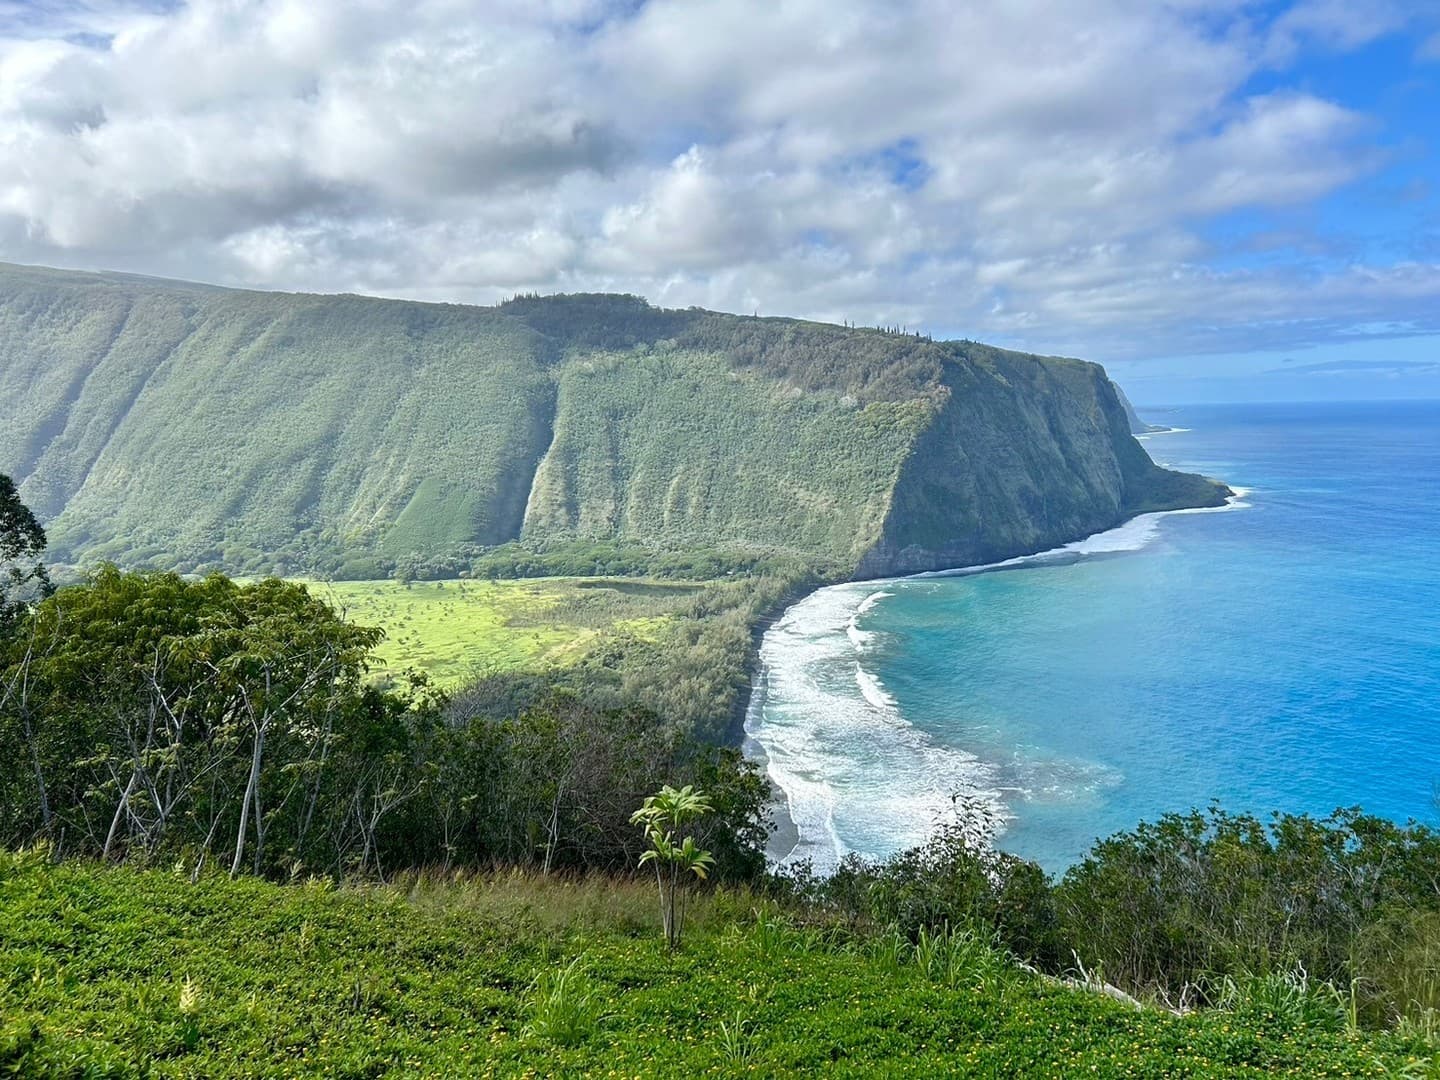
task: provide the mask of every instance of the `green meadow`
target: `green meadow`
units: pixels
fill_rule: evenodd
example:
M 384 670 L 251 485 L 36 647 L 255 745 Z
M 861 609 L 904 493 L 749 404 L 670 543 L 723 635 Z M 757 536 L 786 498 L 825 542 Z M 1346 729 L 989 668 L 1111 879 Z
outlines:
M 440 688 L 454 689 L 485 675 L 514 671 L 538 671 L 571 666 L 603 642 L 654 639 L 689 601 L 699 586 L 683 583 L 590 578 L 543 578 L 497 581 L 464 579 L 407 583 L 391 580 L 309 583 L 312 592 L 335 607 L 351 622 L 384 629 L 386 636 L 374 654 L 388 673 L 399 675 L 410 669 L 423 673 Z

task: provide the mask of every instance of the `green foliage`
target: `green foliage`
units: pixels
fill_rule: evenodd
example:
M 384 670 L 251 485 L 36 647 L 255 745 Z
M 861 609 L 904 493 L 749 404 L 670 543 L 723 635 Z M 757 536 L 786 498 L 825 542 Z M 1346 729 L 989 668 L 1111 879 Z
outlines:
M 716 875 L 725 880 L 751 880 L 763 872 L 769 783 L 735 749 L 707 746 L 639 708 L 599 709 L 560 694 L 508 718 L 478 717 L 437 726 L 422 753 L 435 765 L 424 798 L 407 808 L 414 820 L 403 832 L 410 863 L 440 862 L 474 866 L 495 863 L 551 869 L 618 870 L 634 867 L 643 846 L 630 821 L 630 810 L 666 779 L 713 784 L 715 812 L 696 829 L 696 841 L 713 846 Z
M 552 444 L 536 475 L 526 517 L 525 535 L 654 541 L 674 547 L 696 547 L 721 541 L 734 546 L 775 547 L 854 562 L 878 535 L 905 452 L 928 416 L 922 401 L 888 409 L 861 409 L 836 394 L 789 394 L 769 379 L 729 370 L 724 356 L 687 351 L 664 344 L 628 352 L 596 354 L 561 369 Z
M 866 942 L 820 941 L 805 952 L 763 951 L 751 934 L 730 932 L 745 896 L 703 896 L 684 951 L 670 954 L 658 937 L 606 922 L 544 923 L 521 907 L 475 904 L 492 889 L 532 898 L 531 910 L 553 909 L 582 888 L 600 909 L 630 909 L 641 883 L 624 880 L 583 884 L 540 878 L 432 883 L 414 900 L 406 887 L 335 888 L 315 881 L 285 886 L 207 874 L 192 884 L 183 874 L 50 861 L 44 854 L 0 856 L 0 980 L 0 1070 L 27 1076 L 176 1077 L 446 1075 L 729 1075 L 974 1076 L 1371 1077 L 1431 1075 L 1431 1052 L 1394 1037 L 1355 1035 L 1243 1013 L 1135 1011 L 1096 994 L 1059 988 L 1009 965 L 988 990 L 962 962 L 938 979 L 910 959 L 893 969 L 872 959 Z M 564 981 L 554 1030 L 574 1032 L 554 1042 L 537 1028 L 544 1000 Z
M 848 856 L 830 878 L 816 879 L 803 870 L 782 882 L 797 898 L 864 928 L 888 928 L 915 943 L 924 934 L 974 933 L 1002 949 L 1056 971 L 1070 958 L 1059 929 L 1051 887 L 1038 867 L 992 846 L 997 824 L 982 804 L 956 799 L 956 818 L 940 825 L 926 843 L 879 862 Z
M 477 553 L 466 565 L 470 578 L 498 579 L 548 577 L 615 577 L 624 576 L 684 580 L 707 580 L 735 574 L 762 571 L 776 553 L 711 546 L 693 549 L 675 549 L 651 544 L 609 539 L 533 538 L 526 542 L 512 542 Z M 454 575 L 423 567 L 416 577 L 448 577 Z
M 569 666 L 540 673 L 519 670 L 489 671 L 455 693 L 452 713 L 466 719 L 477 716 L 496 718 L 513 714 L 559 690 L 601 710 L 638 705 L 709 741 L 736 743 L 743 718 L 742 704 L 750 685 L 750 659 L 763 623 L 825 578 L 825 570 L 800 561 L 778 559 L 761 564 L 754 573 L 673 588 L 652 582 L 622 583 L 546 583 L 544 590 L 557 592 L 562 599 L 539 615 L 563 624 L 594 625 L 615 614 L 610 631 L 599 635 Z M 511 621 L 516 627 L 526 619 L 521 614 Z
M 43 835 L 73 850 L 118 857 L 131 852 L 145 857 L 191 845 L 200 862 L 232 845 L 228 866 L 237 871 L 248 851 L 254 870 L 273 868 L 277 860 L 354 855 L 359 840 L 362 865 L 372 857 L 373 826 L 354 838 L 343 799 L 380 800 L 392 767 L 399 702 L 361 684 L 368 654 L 380 632 L 347 624 L 300 586 L 272 579 L 242 586 L 218 575 L 190 582 L 171 574 L 124 574 L 106 565 L 82 585 L 65 588 L 35 607 L 0 653 L 0 679 L 16 690 L 0 703 L 0 834 L 13 843 Z M 266 843 L 277 832 L 288 842 Z
M 1401 826 L 1351 809 L 1320 819 L 1278 814 L 1268 825 L 1249 815 L 1211 811 L 1170 816 L 1103 841 L 1067 874 L 1054 893 L 1065 937 L 1076 943 L 1086 964 L 1103 964 L 1107 977 L 1130 987 L 1156 987 L 1173 996 L 1200 992 L 1216 978 L 1305 970 L 1312 979 L 1348 988 L 1355 977 L 1361 1008 L 1375 1023 L 1405 1009 L 1419 981 L 1395 1000 L 1396 976 L 1423 966 L 1424 947 L 1412 952 L 1440 909 L 1433 876 L 1440 861 L 1440 835 L 1424 825 Z M 1394 937 L 1394 928 L 1414 924 L 1415 936 Z
M 1257 1024 L 1290 1027 L 1302 1026 L 1336 1032 L 1343 1030 L 1348 1022 L 1344 996 L 1330 983 L 1311 979 L 1302 966 L 1290 970 L 1225 977 L 1216 996 L 1218 1006 L 1246 1017 Z
M 696 844 L 694 836 L 681 833 L 714 809 L 708 797 L 688 784 L 678 789 L 666 784 L 654 795 L 647 796 L 641 806 L 631 817 L 631 824 L 639 826 L 648 846 L 637 861 L 640 867 L 653 865 L 659 890 L 663 932 L 668 946 L 672 951 L 679 946 L 683 933 L 685 910 L 684 880 L 687 874 L 704 881 L 715 862 L 714 856 Z
M 270 579 L 242 585 L 216 574 L 198 581 L 163 573 L 125 574 L 107 567 L 39 604 L 0 648 L 0 686 L 16 688 L 0 700 L 0 842 L 17 845 L 47 838 L 66 852 L 154 862 L 179 857 L 197 873 L 207 862 L 274 875 L 311 871 L 371 875 L 427 861 L 480 865 L 496 861 L 552 868 L 613 868 L 633 865 L 639 847 L 628 819 L 630 808 L 667 778 L 706 783 L 716 794 L 712 830 L 717 871 L 726 878 L 752 877 L 762 871 L 768 785 L 736 750 L 709 746 L 640 708 L 605 708 L 553 693 L 501 718 L 445 712 L 425 687 L 389 688 L 366 678 L 380 632 L 349 624 L 303 585 Z
M 605 1019 L 603 998 L 597 990 L 587 984 L 582 966 L 584 959 L 582 954 L 560 968 L 546 967 L 541 970 L 532 984 L 528 996 L 531 1019 L 523 1031 L 526 1035 L 564 1047 L 577 1046 L 592 1034 Z
M 956 820 L 940 827 L 928 843 L 879 862 L 850 857 L 828 878 L 816 878 L 803 867 L 771 882 L 773 890 L 803 918 L 841 927 L 868 940 L 867 955 L 889 969 L 915 961 L 917 951 L 940 956 L 947 940 L 971 949 L 978 941 L 1049 974 L 1183 1008 L 1204 1005 L 1246 1014 L 1248 1024 L 1281 1022 L 1335 1030 L 1394 1029 L 1420 1039 L 1440 1014 L 1440 894 L 1435 887 L 1435 867 L 1440 864 L 1440 834 L 1421 824 L 1402 826 L 1350 809 L 1323 818 L 1277 815 L 1267 826 L 1253 817 L 1220 811 L 1170 816 L 1102 841 L 1057 883 L 1033 865 L 993 849 L 993 822 L 960 802 Z M 760 941 L 785 942 L 793 921 L 770 914 L 760 917 Z
M 751 1022 L 746 1018 L 744 1010 L 737 1010 L 729 1020 L 722 1020 L 719 1025 L 719 1040 L 725 1059 L 730 1066 L 742 1069 L 748 1067 L 755 1059 L 758 1049 Z
M 931 979 L 949 987 L 970 986 L 980 991 L 995 994 L 1001 993 L 1007 968 L 1007 960 L 993 933 L 986 933 L 971 927 L 952 927 L 943 924 L 937 929 L 921 926 L 912 948 L 913 962 Z
M 387 637 L 373 650 L 376 662 L 394 676 L 412 670 L 423 672 L 433 686 L 455 691 L 483 676 L 512 671 L 539 671 L 576 664 L 589 652 L 638 636 L 664 634 L 668 622 L 688 606 L 699 586 L 604 580 L 479 581 L 472 579 L 405 583 L 398 581 L 309 583 L 309 588 L 354 622 L 384 628 Z
M 45 533 L 31 511 L 22 503 L 10 477 L 0 473 L 0 636 L 4 635 L 32 600 L 49 592 L 50 584 L 47 571 L 40 559 L 46 545 Z
M 0 268 L 0 471 L 9 471 L 49 529 L 59 555 L 197 571 L 330 573 L 353 555 L 395 557 L 413 549 L 436 555 L 457 544 L 497 544 L 518 535 L 531 471 L 545 448 L 553 388 L 546 366 L 550 346 L 530 329 L 483 309 L 377 300 L 204 289 L 112 275 L 82 275 L 22 268 Z

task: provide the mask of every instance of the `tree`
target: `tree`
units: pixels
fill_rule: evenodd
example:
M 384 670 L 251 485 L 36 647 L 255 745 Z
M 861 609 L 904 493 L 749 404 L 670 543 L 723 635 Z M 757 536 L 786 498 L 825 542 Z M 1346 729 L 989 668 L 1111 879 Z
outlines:
M 0 843 L 23 844 L 40 835 L 63 837 L 71 850 L 114 858 L 188 849 L 203 861 L 228 845 L 228 867 L 237 872 L 247 859 L 258 873 L 320 858 L 340 870 L 377 868 L 380 825 L 418 786 L 409 764 L 410 700 L 364 684 L 368 655 L 381 632 L 349 624 L 301 585 L 273 580 L 241 585 L 217 574 L 196 582 L 165 573 L 128 573 L 103 565 L 85 583 L 63 589 L 23 613 L 16 631 L 0 642 L 0 687 L 16 687 L 0 701 Z
M 252 819 L 254 830 L 253 863 L 257 873 L 262 867 L 266 831 L 270 821 L 262 797 L 265 754 L 270 740 L 289 737 L 299 743 L 297 762 L 325 751 L 338 706 L 358 692 L 369 651 L 381 640 L 381 631 L 352 625 L 298 584 L 268 579 L 250 586 L 235 588 L 226 607 L 206 613 L 199 633 L 185 643 L 185 656 L 210 674 L 209 684 L 223 702 L 219 715 L 232 724 L 238 719 L 248 746 L 250 759 L 230 870 L 232 876 L 240 872 Z M 289 784 L 284 798 L 297 788 Z
M 0 472 L 0 634 L 10 628 L 33 599 L 46 595 L 51 591 L 50 581 L 40 557 L 46 545 L 46 536 L 38 521 L 21 500 L 15 485 L 9 476 Z
M 632 817 L 632 823 L 639 825 L 650 847 L 640 858 L 639 865 L 653 863 L 657 875 L 663 928 L 668 947 L 673 950 L 680 945 L 684 915 L 684 898 L 682 883 L 686 871 L 703 880 L 714 860 L 708 851 L 698 848 L 692 835 L 687 835 L 681 840 L 676 836 L 685 825 L 711 811 L 712 807 L 706 796 L 688 784 L 678 790 L 666 784 L 657 794 L 648 797 Z
M 30 663 L 35 654 L 36 641 L 33 634 L 20 639 L 17 628 L 29 610 L 33 600 L 49 595 L 53 590 L 40 556 L 46 545 L 45 533 L 34 515 L 21 501 L 12 479 L 0 473 L 0 662 L 13 645 L 16 660 L 8 664 L 0 663 L 0 733 L 4 732 L 6 715 L 14 715 L 27 736 L 32 735 L 33 717 L 29 709 L 30 683 L 29 677 Z M 51 817 L 49 797 L 44 784 L 43 765 L 33 754 L 26 759 L 36 782 L 36 805 L 44 827 L 48 828 Z M 10 825 L 12 810 L 0 807 L 0 828 Z M 0 782 L 0 795 L 5 785 Z

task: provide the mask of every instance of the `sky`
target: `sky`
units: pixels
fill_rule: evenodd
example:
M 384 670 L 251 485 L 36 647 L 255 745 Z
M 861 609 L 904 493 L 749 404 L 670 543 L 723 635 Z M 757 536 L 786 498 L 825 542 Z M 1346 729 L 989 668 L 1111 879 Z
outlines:
M 0 260 L 87 269 L 113 269 L 250 287 L 490 303 L 517 292 L 624 291 L 659 304 L 887 325 L 1102 361 L 1139 402 L 1440 396 L 1440 0 L 884 0 L 470 0 L 197 0 L 191 3 L 0 0 Z

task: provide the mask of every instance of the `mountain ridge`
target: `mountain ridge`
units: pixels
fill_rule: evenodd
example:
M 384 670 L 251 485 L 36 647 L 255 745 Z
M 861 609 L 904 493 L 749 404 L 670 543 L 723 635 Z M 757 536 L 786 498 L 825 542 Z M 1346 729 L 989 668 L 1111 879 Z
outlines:
M 48 526 L 60 561 L 106 559 L 175 569 L 380 576 L 401 557 L 459 560 L 494 544 L 618 540 L 664 549 L 717 547 L 801 554 L 833 566 L 838 576 L 881 576 L 1023 554 L 1114 525 L 1137 511 L 1221 503 L 1227 490 L 1201 478 L 1158 469 L 1133 439 L 1123 402 L 1099 365 L 878 330 L 653 307 L 639 297 L 599 294 L 518 298 L 490 308 L 341 295 L 259 292 L 149 278 L 0 265 L 0 463 Z

